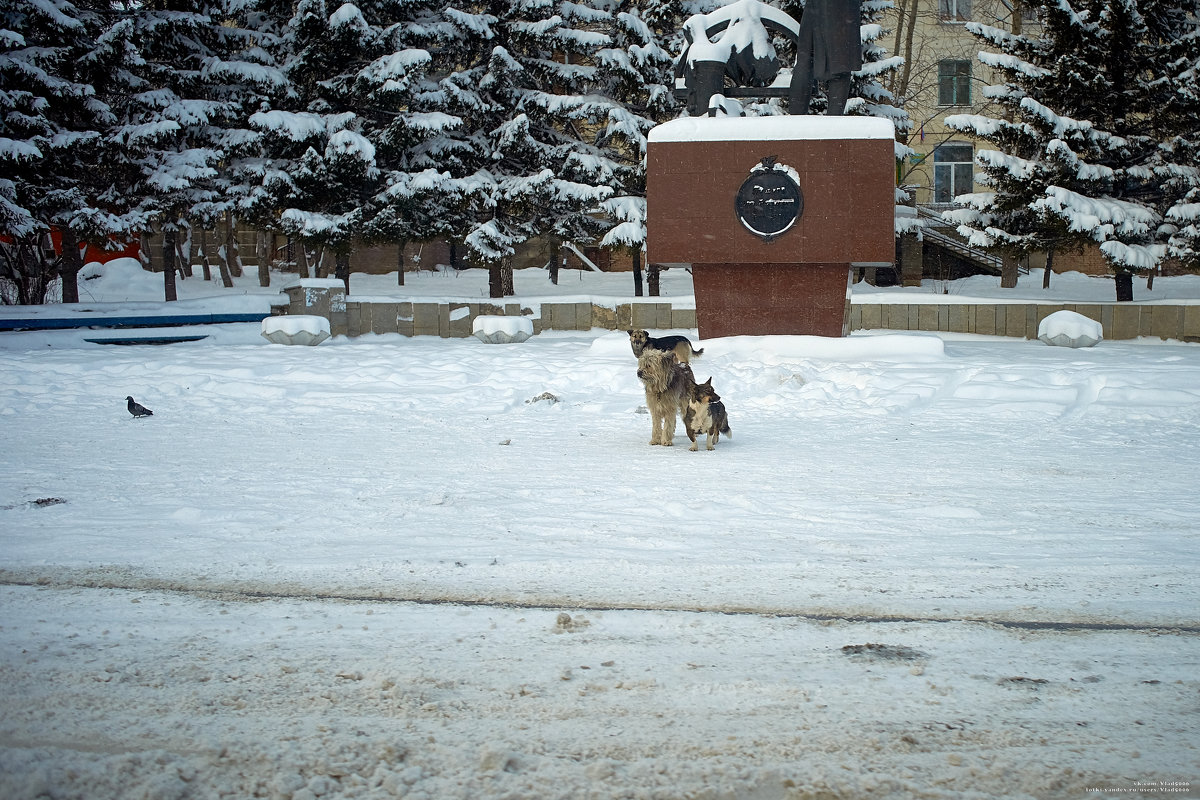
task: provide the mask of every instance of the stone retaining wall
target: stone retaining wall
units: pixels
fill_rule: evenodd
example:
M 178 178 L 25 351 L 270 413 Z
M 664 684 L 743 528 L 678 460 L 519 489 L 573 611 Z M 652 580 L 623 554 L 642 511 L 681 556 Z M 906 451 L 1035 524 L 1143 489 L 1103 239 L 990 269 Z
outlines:
M 1036 339 L 1039 325 L 1045 317 L 1062 310 L 1073 311 L 1102 323 L 1104 339 L 1130 339 L 1144 336 L 1195 342 L 1200 341 L 1200 305 L 1114 303 L 1066 303 L 1058 304 L 1024 303 L 973 304 L 963 303 L 935 304 L 881 303 L 851 304 L 851 330 L 878 329 L 967 333 Z
M 670 300 L 651 298 L 608 307 L 590 302 L 512 302 L 403 301 L 346 297 L 341 281 L 312 279 L 286 288 L 288 314 L 314 314 L 329 317 L 333 336 L 393 333 L 460 338 L 471 336 L 473 319 L 481 315 L 530 316 L 535 334 L 550 330 L 695 329 L 697 312 L 691 307 L 675 307 Z M 1117 303 L 1042 304 L 1038 303 L 857 303 L 851 302 L 851 330 L 874 329 L 967 333 L 1036 339 L 1040 321 L 1056 311 L 1071 310 L 1101 322 L 1105 339 L 1128 339 L 1146 336 L 1200 343 L 1200 305 Z

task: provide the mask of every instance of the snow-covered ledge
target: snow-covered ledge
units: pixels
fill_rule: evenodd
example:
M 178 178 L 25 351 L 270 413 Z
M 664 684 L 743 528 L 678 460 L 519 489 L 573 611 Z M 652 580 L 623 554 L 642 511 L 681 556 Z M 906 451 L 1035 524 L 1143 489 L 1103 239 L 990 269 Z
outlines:
M 286 315 L 265 318 L 261 324 L 261 335 L 273 343 L 287 345 L 300 345 L 315 346 L 330 337 L 330 322 L 325 317 L 313 315 Z

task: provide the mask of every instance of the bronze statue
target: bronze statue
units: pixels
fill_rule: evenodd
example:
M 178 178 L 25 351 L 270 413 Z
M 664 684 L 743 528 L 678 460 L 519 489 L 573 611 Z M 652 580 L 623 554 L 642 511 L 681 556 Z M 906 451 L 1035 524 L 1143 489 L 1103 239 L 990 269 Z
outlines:
M 686 100 L 688 114 L 696 116 L 716 113 L 712 101 L 714 94 L 729 97 L 788 97 L 791 114 L 808 114 L 815 81 L 826 83 L 830 115 L 843 115 L 851 87 L 851 73 L 862 67 L 862 50 L 860 34 L 861 0 L 808 0 L 800 23 L 781 11 L 755 0 L 739 0 L 708 14 L 697 14 L 686 21 L 683 31 L 688 43 L 676 64 L 676 96 Z M 798 57 L 789 86 L 775 85 L 780 65 L 769 38 L 775 34 L 792 42 Z M 735 85 L 725 87 L 726 77 Z
M 801 20 L 797 46 L 797 59 L 793 74 L 789 99 L 791 114 L 808 114 L 814 81 L 825 82 L 828 98 L 828 115 L 843 115 L 849 95 L 852 72 L 862 68 L 862 48 L 860 34 L 861 11 L 860 0 L 807 0 Z

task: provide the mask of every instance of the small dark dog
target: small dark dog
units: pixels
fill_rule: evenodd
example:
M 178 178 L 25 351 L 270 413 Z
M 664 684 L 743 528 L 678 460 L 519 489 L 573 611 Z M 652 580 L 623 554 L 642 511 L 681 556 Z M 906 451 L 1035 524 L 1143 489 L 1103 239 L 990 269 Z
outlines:
M 674 352 L 678 360 L 687 365 L 692 357 L 703 355 L 703 349 L 695 350 L 690 341 L 686 337 L 677 335 L 662 337 L 651 337 L 647 330 L 627 330 L 634 356 L 639 358 L 646 349 Z
M 696 433 L 706 433 L 707 450 L 714 450 L 721 434 L 725 434 L 728 438 L 733 438 L 728 422 L 727 412 L 717 393 L 713 390 L 710 377 L 705 383 L 696 385 L 693 390 L 688 409 L 684 416 L 684 422 L 691 444 L 690 450 L 695 451 L 699 448 Z
M 676 416 L 685 417 L 696 385 L 690 366 L 680 363 L 673 352 L 647 348 L 639 357 L 637 375 L 644 385 L 647 407 L 652 418 L 652 430 L 651 445 L 672 446 L 676 427 Z

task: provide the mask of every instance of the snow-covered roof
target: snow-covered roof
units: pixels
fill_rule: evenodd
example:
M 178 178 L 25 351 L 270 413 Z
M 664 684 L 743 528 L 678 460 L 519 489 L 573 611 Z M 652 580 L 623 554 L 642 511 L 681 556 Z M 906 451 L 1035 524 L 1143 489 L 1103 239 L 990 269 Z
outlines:
M 891 120 L 874 117 L 859 117 L 804 115 L 785 115 L 765 117 L 687 117 L 674 120 L 652 128 L 647 137 L 649 142 L 724 141 L 751 140 L 755 141 L 790 140 L 867 139 L 894 139 L 895 133 Z

